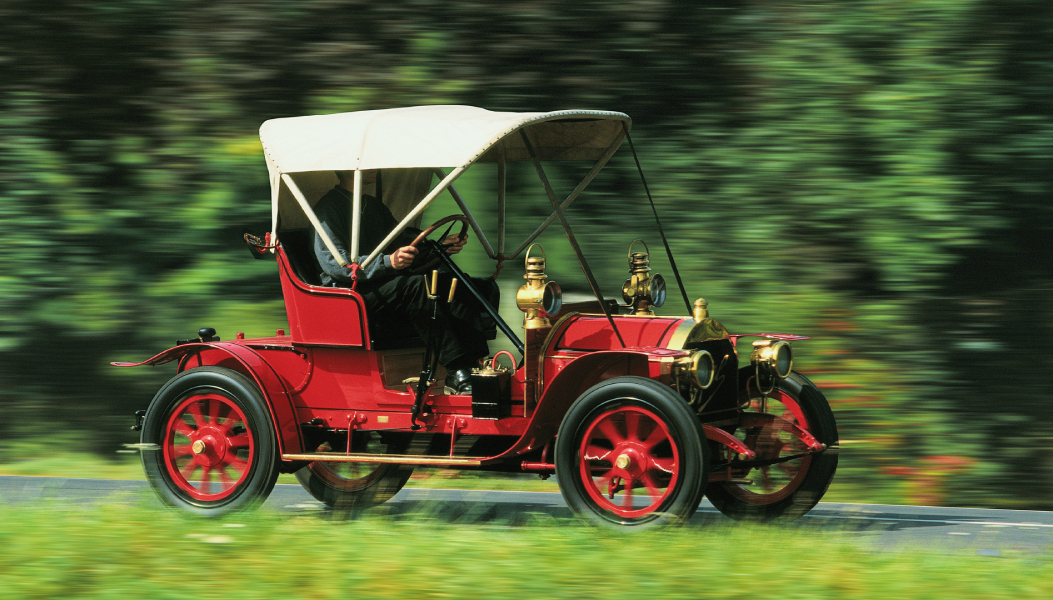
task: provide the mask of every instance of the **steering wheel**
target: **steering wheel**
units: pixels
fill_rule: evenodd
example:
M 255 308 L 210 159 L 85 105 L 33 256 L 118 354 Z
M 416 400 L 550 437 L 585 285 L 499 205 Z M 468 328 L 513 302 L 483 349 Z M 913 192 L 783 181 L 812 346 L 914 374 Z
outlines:
M 468 228 L 468 221 L 467 217 L 461 214 L 452 214 L 440 219 L 419 233 L 416 237 L 409 245 L 418 249 L 419 253 L 413 264 L 408 268 L 410 274 L 418 274 L 423 273 L 435 266 L 441 259 L 440 257 L 428 252 L 420 252 L 420 244 L 438 228 L 448 223 L 455 221 L 460 221 L 462 225 L 458 236 L 464 236 Z

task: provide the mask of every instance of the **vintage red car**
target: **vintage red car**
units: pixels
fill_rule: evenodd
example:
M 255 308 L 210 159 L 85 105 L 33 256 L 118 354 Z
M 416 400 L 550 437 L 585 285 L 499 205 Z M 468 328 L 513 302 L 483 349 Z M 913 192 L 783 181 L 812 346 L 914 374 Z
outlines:
M 667 293 L 663 278 L 650 272 L 647 244 L 627 240 L 631 275 L 621 288 L 625 304 L 603 297 L 564 212 L 628 138 L 632 120 L 623 113 L 579 110 L 538 113 L 505 113 L 464 106 L 429 106 L 270 120 L 260 130 L 272 187 L 272 228 L 263 240 L 247 236 L 258 256 L 275 256 L 290 328 L 267 338 L 220 341 L 211 328 L 141 363 L 114 363 L 126 367 L 176 362 L 177 372 L 140 415 L 142 462 L 152 487 L 165 502 L 201 514 L 216 515 L 256 505 L 269 494 L 280 472 L 294 472 L 309 494 L 331 506 L 358 510 L 386 501 L 404 485 L 415 467 L 554 474 L 569 507 L 585 520 L 599 524 L 642 528 L 682 522 L 696 511 L 704 494 L 724 514 L 739 519 L 797 518 L 815 506 L 830 485 L 838 461 L 838 438 L 834 417 L 820 389 L 793 368 L 790 342 L 805 336 L 769 333 L 732 334 L 710 316 L 704 299 L 690 301 L 668 246 L 664 243 L 684 304 L 682 313 L 659 317 Z M 312 243 L 316 229 L 332 249 L 311 206 L 335 182 L 337 170 L 356 172 L 354 199 L 362 197 L 361 172 L 378 169 L 384 177 L 383 201 L 401 222 L 385 241 L 421 220 L 423 211 L 443 192 L 451 193 L 462 213 L 438 220 L 417 238 L 421 250 L 440 246 L 427 237 L 447 222 L 473 228 L 475 242 L 496 262 L 524 260 L 526 281 L 515 297 L 525 315 L 521 338 L 494 310 L 498 325 L 519 352 L 501 352 L 473 375 L 471 396 L 446 388 L 425 341 L 411 336 L 396 344 L 378 344 L 360 294 L 354 289 L 321 286 Z M 534 166 L 552 214 L 517 249 L 505 244 L 506 166 L 518 160 Z M 564 305 L 559 286 L 545 276 L 545 254 L 533 239 L 556 220 L 562 225 L 597 299 Z M 471 166 L 486 163 L 497 176 L 497 235 L 493 243 L 453 184 Z M 553 161 L 584 161 L 590 168 L 568 197 L 557 198 L 545 170 Z M 455 263 L 441 251 L 432 251 L 442 270 L 463 276 Z M 431 288 L 430 298 L 440 313 L 448 291 Z M 358 216 L 351 225 L 352 257 L 358 254 Z M 358 268 L 379 256 L 381 243 Z M 655 211 L 656 235 L 665 238 Z

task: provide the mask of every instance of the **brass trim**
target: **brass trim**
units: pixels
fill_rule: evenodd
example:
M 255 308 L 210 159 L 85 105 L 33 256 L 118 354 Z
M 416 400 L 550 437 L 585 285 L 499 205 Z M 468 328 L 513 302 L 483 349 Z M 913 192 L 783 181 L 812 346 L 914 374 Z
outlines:
M 666 346 L 667 348 L 671 349 L 682 350 L 692 329 L 694 328 L 695 322 L 689 318 L 683 320 L 679 326 L 677 327 Z
M 454 458 L 447 456 L 395 455 L 385 454 L 367 454 L 321 453 L 312 453 L 310 454 L 282 454 L 282 460 L 316 462 L 314 461 L 335 462 L 353 462 L 414 465 L 459 466 L 482 466 L 483 459 Z

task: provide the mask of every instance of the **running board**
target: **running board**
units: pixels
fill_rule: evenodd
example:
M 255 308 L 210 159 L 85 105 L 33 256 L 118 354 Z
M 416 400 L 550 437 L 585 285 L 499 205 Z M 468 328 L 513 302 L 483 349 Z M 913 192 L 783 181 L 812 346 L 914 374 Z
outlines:
M 361 453 L 357 454 L 333 453 L 314 453 L 310 454 L 282 454 L 282 460 L 290 461 L 357 462 L 414 465 L 455 466 L 479 466 L 483 465 L 483 459 L 473 458 L 461 458 L 446 456 L 433 456 L 382 454 Z

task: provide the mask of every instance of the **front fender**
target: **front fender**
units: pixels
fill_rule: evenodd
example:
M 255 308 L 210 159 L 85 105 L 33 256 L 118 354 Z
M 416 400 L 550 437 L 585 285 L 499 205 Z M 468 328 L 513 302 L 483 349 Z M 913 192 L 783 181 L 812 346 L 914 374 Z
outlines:
M 302 438 L 291 396 L 275 370 L 257 353 L 246 346 L 229 342 L 205 342 L 185 344 L 168 349 L 142 362 L 114 362 L 110 364 L 120 367 L 132 367 L 146 365 L 156 366 L 179 360 L 179 371 L 187 370 L 191 357 L 196 356 L 198 364 L 193 366 L 215 365 L 230 368 L 252 379 L 263 394 L 274 424 L 279 446 L 279 454 L 300 453 L 304 451 Z
M 543 391 L 527 429 L 518 442 L 501 456 L 530 451 L 542 447 L 555 436 L 563 419 L 573 402 L 592 386 L 604 380 L 620 376 L 633 375 L 657 380 L 665 364 L 671 364 L 671 359 L 687 355 L 687 352 L 656 348 L 631 348 L 617 350 L 588 353 L 563 364 L 556 375 L 546 375 L 544 369 L 540 378 L 551 380 L 544 383 Z M 553 365 L 546 359 L 546 366 L 551 372 Z

